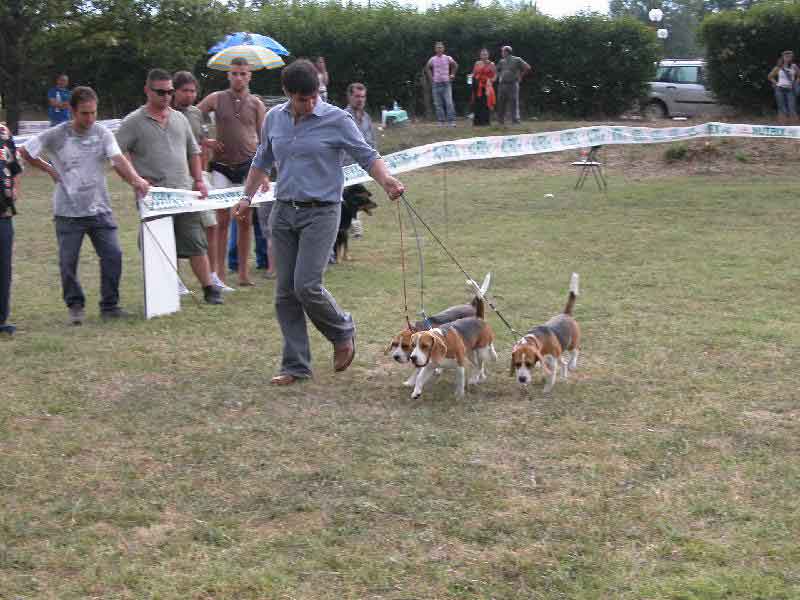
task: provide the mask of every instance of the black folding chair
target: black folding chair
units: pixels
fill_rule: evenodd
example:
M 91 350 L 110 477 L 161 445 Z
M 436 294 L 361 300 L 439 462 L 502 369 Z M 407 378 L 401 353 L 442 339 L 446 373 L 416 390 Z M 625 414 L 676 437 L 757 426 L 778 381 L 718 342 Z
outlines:
M 603 191 L 607 190 L 607 182 L 602 170 L 602 164 L 598 159 L 598 151 L 602 148 L 601 144 L 596 146 L 592 146 L 582 160 L 571 163 L 572 165 L 580 168 L 578 179 L 575 186 L 575 190 L 582 189 L 590 174 L 593 176 L 599 191 Z

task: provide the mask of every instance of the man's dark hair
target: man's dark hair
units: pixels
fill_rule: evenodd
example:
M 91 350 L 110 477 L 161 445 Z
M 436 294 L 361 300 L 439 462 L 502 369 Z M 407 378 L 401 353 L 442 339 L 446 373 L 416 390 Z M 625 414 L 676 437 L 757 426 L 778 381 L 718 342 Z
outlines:
M 158 68 L 154 68 L 149 71 L 147 75 L 147 83 L 149 84 L 158 81 L 171 81 L 172 79 L 171 75 L 166 70 Z
M 193 84 L 197 87 L 197 81 L 195 77 L 191 72 L 187 71 L 178 71 L 173 75 L 172 79 L 173 85 L 176 90 L 188 84 Z
M 234 66 L 240 66 L 249 67 L 249 63 L 246 58 L 242 57 L 236 57 L 231 60 L 231 65 Z
M 287 93 L 293 94 L 298 93 L 304 95 L 312 95 L 319 91 L 319 83 L 318 72 L 314 65 L 307 59 L 298 59 L 293 62 L 282 70 L 281 81 L 283 87 Z
M 96 93 L 92 88 L 85 86 L 80 86 L 73 89 L 69 103 L 73 110 L 77 110 L 78 105 L 84 102 L 91 101 L 98 102 L 98 97 Z
M 366 91 L 366 86 L 362 83 L 358 82 L 354 82 L 349 84 L 347 88 L 347 95 L 350 96 L 355 91 Z

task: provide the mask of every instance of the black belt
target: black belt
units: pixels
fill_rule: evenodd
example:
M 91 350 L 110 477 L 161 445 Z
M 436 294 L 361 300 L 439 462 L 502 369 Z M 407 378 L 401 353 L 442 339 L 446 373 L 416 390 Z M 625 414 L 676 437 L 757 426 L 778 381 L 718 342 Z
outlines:
M 296 209 L 303 208 L 317 208 L 330 206 L 335 203 L 329 202 L 324 202 L 318 199 L 301 200 L 287 199 L 278 199 L 278 202 L 282 202 L 287 204 L 291 206 Z

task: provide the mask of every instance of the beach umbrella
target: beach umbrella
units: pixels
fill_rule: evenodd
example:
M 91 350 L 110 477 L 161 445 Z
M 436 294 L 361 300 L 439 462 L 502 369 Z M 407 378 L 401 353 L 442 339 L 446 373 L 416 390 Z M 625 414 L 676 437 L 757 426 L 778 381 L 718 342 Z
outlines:
M 246 59 L 252 70 L 269 69 L 275 69 L 284 66 L 284 61 L 273 51 L 262 46 L 246 45 L 239 45 L 229 47 L 218 52 L 209 59 L 207 66 L 212 69 L 223 71 L 231 71 L 231 61 L 236 58 L 242 58 Z
M 244 45 L 259 46 L 266 48 L 281 56 L 286 56 L 291 53 L 281 44 L 272 38 L 261 34 L 245 32 L 236 32 L 228 35 L 209 49 L 208 54 L 214 54 L 231 47 Z

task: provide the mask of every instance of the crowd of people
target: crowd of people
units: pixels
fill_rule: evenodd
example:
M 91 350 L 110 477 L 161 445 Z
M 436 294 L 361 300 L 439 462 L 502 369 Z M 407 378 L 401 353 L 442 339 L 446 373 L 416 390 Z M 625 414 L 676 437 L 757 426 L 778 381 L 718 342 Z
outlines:
M 252 73 L 246 59 L 234 59 L 228 74 L 228 89 L 207 95 L 197 106 L 197 81 L 191 73 L 151 69 L 144 84 L 145 104 L 125 117 L 115 135 L 97 120 L 98 95 L 84 85 L 68 90 L 66 78 L 59 77 L 52 107 L 69 117 L 29 140 L 18 152 L 8 128 L 0 127 L 0 171 L 3 175 L 0 209 L 0 332 L 13 334 L 16 328 L 8 322 L 15 205 L 18 196 L 21 167 L 19 157 L 54 180 L 53 208 L 63 296 L 70 324 L 79 325 L 86 319 L 86 299 L 78 277 L 78 262 L 83 239 L 88 236 L 100 260 L 101 280 L 100 317 L 105 320 L 129 316 L 120 304 L 119 286 L 122 273 L 122 252 L 105 174 L 108 162 L 140 199 L 153 186 L 195 190 L 206 198 L 209 187 L 224 188 L 245 184 L 245 194 L 233 211 L 238 227 L 238 286 L 252 285 L 248 265 L 255 208 L 249 206 L 256 191 L 270 188 L 270 173 L 276 182 L 275 202 L 259 205 L 256 218 L 267 244 L 269 271 L 276 279 L 275 306 L 284 341 L 282 366 L 272 383 L 286 385 L 311 375 L 311 361 L 305 316 L 333 343 L 335 371 L 346 370 L 355 356 L 355 323 L 323 286 L 323 276 L 338 230 L 344 182 L 342 168 L 347 153 L 379 183 L 393 200 L 403 192 L 403 185 L 390 175 L 376 149 L 372 122 L 365 109 L 367 87 L 357 82 L 348 87 L 349 103 L 345 111 L 321 100 L 320 89 L 328 80 L 323 61 L 297 60 L 283 70 L 281 80 L 288 101 L 267 112 L 263 102 L 248 91 Z M 177 255 L 188 260 L 209 305 L 223 304 L 223 290 L 233 290 L 225 282 L 225 258 L 231 209 L 172 215 Z M 215 113 L 216 132 L 210 138 L 205 115 Z
M 482 48 L 472 70 L 471 76 L 473 117 L 473 125 L 478 126 L 488 126 L 491 121 L 491 111 L 495 111 L 498 122 L 503 126 L 508 118 L 514 124 L 520 123 L 519 98 L 521 80 L 533 70 L 526 61 L 513 54 L 512 46 L 503 46 L 501 50 L 501 58 L 496 64 L 491 60 L 488 49 Z M 453 58 L 445 53 L 445 44 L 440 41 L 435 43 L 434 54 L 428 61 L 425 68 L 432 85 L 432 95 L 437 121 L 440 126 L 455 126 L 456 115 L 453 101 L 452 88 L 459 66 Z

